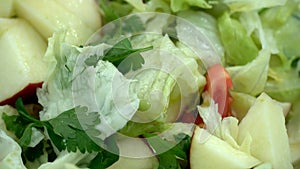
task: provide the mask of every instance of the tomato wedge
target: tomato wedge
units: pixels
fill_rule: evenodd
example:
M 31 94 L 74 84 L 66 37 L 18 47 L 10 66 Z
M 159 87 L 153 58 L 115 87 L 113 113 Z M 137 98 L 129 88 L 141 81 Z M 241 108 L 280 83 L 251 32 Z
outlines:
M 230 76 L 223 66 L 220 64 L 216 64 L 212 66 L 207 70 L 206 78 L 207 82 L 205 87 L 204 90 L 208 92 L 210 97 L 214 100 L 217 105 L 218 103 L 218 111 L 222 116 L 223 118 L 232 115 L 230 107 L 232 102 L 232 98 L 230 95 L 229 90 L 233 88 L 232 80 L 231 80 Z M 204 123 L 202 119 L 199 114 L 195 118 L 192 113 L 184 113 L 181 118 L 182 122 L 193 122 L 203 128 L 204 124 Z
M 228 73 L 225 69 L 221 64 L 216 64 L 212 66 L 207 70 L 206 78 L 207 82 L 205 89 L 206 90 L 207 90 L 209 94 L 218 106 L 218 112 L 224 117 L 231 115 L 230 104 L 231 106 L 232 99 L 229 93 L 229 90 L 233 87 L 231 78 L 230 77 Z

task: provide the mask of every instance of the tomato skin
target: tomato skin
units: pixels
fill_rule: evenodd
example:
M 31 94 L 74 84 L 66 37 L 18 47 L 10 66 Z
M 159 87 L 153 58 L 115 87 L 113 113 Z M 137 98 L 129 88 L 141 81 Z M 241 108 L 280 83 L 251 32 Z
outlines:
M 231 115 L 230 104 L 231 106 L 232 99 L 229 93 L 229 90 L 232 89 L 233 85 L 232 86 L 232 81 L 228 73 L 225 69 L 221 64 L 216 64 L 212 66 L 207 70 L 206 78 L 207 82 L 205 89 L 209 94 L 218 106 L 218 112 L 223 116 L 221 117 L 226 117 Z

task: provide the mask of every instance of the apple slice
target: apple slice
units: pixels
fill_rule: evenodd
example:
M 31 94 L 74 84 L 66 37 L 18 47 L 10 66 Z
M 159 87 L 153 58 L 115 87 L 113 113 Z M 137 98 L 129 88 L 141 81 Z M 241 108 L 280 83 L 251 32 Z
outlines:
M 14 0 L 0 0 L 0 18 L 3 17 L 3 18 L 7 18 L 11 17 L 15 15 L 14 6 Z
M 16 12 L 19 17 L 23 18 L 29 21 L 42 36 L 46 39 L 52 36 L 55 31 L 63 30 L 67 31 L 66 41 L 72 44 L 79 45 L 83 45 L 87 40 L 97 29 L 90 27 L 86 22 L 82 20 L 83 17 L 78 16 L 84 14 L 85 19 L 88 16 L 86 15 L 91 13 L 91 18 L 94 18 L 94 14 L 98 12 L 95 6 L 88 8 L 78 8 L 76 15 L 65 7 L 61 6 L 61 3 L 57 3 L 57 1 L 41 0 L 16 0 L 15 2 Z M 94 21 L 96 25 L 100 25 L 98 19 Z M 65 0 L 64 3 L 70 3 L 69 0 Z M 95 5 L 92 3 L 87 3 L 90 5 Z M 92 10 L 87 12 L 86 10 Z
M 34 29 L 25 21 L 21 19 L 5 19 L 1 18 L 0 21 L 0 61 L 0 100 L 1 104 L 7 103 L 3 101 L 12 97 L 23 89 L 30 84 L 40 84 L 44 79 L 46 75 L 47 69 L 47 64 L 43 62 L 42 58 L 46 49 L 46 43 Z M 6 27 L 6 29 L 1 29 L 1 27 Z
M 256 100 L 249 110 L 246 116 L 244 117 L 239 126 L 238 142 L 241 143 L 245 138 L 247 134 L 250 134 L 253 140 L 250 147 L 251 154 L 263 162 L 267 162 L 271 163 L 274 169 L 292 169 L 290 150 L 287 133 L 285 125 L 285 120 L 282 106 L 276 101 L 271 98 L 266 94 L 262 93 Z
M 190 163 L 191 169 L 219 169 L 230 168 L 234 169 L 243 168 L 251 168 L 261 163 L 259 160 L 246 153 L 241 151 L 234 148 L 226 142 L 215 136 L 210 134 L 208 131 L 197 126 L 195 129 L 194 134 L 192 138 L 190 153 Z
M 63 7 L 64 7 L 66 11 L 68 11 L 72 13 L 78 17 L 89 27 L 94 30 L 96 30 L 100 28 L 101 26 L 101 18 L 99 12 L 99 6 L 96 2 L 95 0 L 54 0 Z
M 129 137 L 122 135 L 118 135 L 117 144 L 119 148 L 119 156 L 120 154 L 119 160 L 109 167 L 106 169 L 137 169 L 146 168 L 144 169 L 157 168 L 158 166 L 158 161 L 155 155 L 147 144 L 140 138 L 135 138 Z

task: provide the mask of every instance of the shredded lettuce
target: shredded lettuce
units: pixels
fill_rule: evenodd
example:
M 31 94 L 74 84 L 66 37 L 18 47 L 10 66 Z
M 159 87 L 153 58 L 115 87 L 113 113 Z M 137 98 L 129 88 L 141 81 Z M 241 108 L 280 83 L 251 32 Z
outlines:
M 257 57 L 259 50 L 252 38 L 248 35 L 246 30 L 244 26 L 237 20 L 233 18 L 226 12 L 218 19 L 218 27 L 220 31 L 220 35 L 222 42 L 224 46 L 225 52 L 226 55 L 225 60 L 228 65 L 243 65 L 251 61 L 255 58 Z
M 267 80 L 269 67 L 270 53 L 268 50 L 261 50 L 259 54 L 254 60 L 247 64 L 242 66 L 238 66 L 228 67 L 227 70 L 230 75 L 232 79 L 233 86 L 235 91 L 240 92 L 246 93 L 250 95 L 255 96 L 264 91 Z
M 277 6 L 283 5 L 285 4 L 287 0 L 275 0 L 277 1 L 271 0 L 267 0 L 263 1 L 257 0 L 220 0 L 224 3 L 229 6 L 230 10 L 233 12 L 242 12 L 256 10 L 260 10 L 264 8 L 276 7 Z
M 10 137 L 2 130 L 0 130 L 0 150 L 1 148 L 0 157 L 0 168 L 11 169 L 26 169 L 26 168 L 23 163 L 21 156 L 21 148 L 16 141 L 15 141 Z
M 139 100 L 136 93 L 133 92 L 130 88 L 132 81 L 126 79 L 117 69 L 112 63 L 100 60 L 95 67 L 86 65 L 84 62 L 88 57 L 95 55 L 101 56 L 108 45 L 102 44 L 96 46 L 81 48 L 69 45 L 63 42 L 63 34 L 55 34 L 51 40 L 45 57 L 55 66 L 50 69 L 50 74 L 44 84 L 42 89 L 38 90 L 37 94 L 40 103 L 44 108 L 40 115 L 41 120 L 48 120 L 57 116 L 64 111 L 71 109 L 79 105 L 88 107 L 89 111 L 95 111 L 99 113 L 101 122 L 97 128 L 101 131 L 100 138 L 104 139 L 123 127 L 133 115 L 137 109 L 139 104 Z

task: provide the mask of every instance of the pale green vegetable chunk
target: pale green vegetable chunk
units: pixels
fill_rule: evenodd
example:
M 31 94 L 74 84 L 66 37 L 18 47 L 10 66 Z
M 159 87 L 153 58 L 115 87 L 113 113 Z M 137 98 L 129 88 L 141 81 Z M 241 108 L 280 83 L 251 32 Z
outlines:
M 246 115 L 240 123 L 239 127 L 239 131 L 238 140 L 240 144 L 247 134 L 250 134 L 253 140 L 251 144 L 251 154 L 255 157 L 264 162 L 268 162 L 272 164 L 272 168 L 277 169 L 292 169 L 290 150 L 285 124 L 285 119 L 283 114 L 283 110 L 279 103 L 273 100 L 266 94 L 262 93 L 257 99 Z
M 23 163 L 21 156 L 21 148 L 18 144 L 17 142 L 16 142 L 10 137 L 2 130 L 0 130 L 0 150 L 1 148 L 0 155 L 0 168 L 5 169 L 26 169 L 26 168 Z

